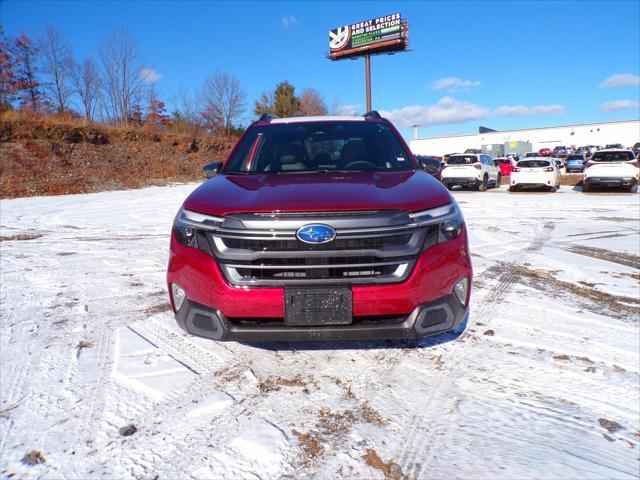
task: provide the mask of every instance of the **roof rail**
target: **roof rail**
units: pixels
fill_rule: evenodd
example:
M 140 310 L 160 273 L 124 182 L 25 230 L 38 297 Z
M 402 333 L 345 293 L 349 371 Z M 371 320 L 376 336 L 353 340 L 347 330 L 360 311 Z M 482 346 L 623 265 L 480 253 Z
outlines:
M 368 112 L 363 115 L 365 119 L 366 118 L 382 119 L 380 118 L 382 118 L 377 110 L 373 110 L 369 112 Z
M 270 113 L 264 113 L 258 120 L 258 121 L 263 122 L 271 122 L 271 120 L 278 118 L 280 118 L 278 116 Z

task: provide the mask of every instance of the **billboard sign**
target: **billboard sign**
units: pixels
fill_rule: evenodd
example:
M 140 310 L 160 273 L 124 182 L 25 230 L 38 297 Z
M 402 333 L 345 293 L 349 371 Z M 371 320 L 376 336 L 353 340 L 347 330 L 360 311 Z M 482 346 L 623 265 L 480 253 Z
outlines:
M 350 58 L 367 54 L 400 51 L 405 50 L 407 46 L 407 23 L 402 21 L 400 12 L 385 16 L 371 19 L 337 28 L 329 31 L 330 51 L 329 58 L 333 60 L 345 58 Z

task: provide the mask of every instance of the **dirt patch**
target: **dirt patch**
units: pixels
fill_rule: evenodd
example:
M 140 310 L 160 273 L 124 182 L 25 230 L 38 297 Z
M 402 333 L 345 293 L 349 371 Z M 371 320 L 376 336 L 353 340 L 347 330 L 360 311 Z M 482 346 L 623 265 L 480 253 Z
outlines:
M 638 222 L 638 218 L 620 217 L 594 217 L 594 220 L 608 221 L 613 222 L 619 223 L 620 222 Z
M 376 451 L 372 448 L 368 448 L 362 457 L 366 464 L 375 469 L 380 470 L 383 474 L 385 480 L 403 480 L 408 478 L 402 471 L 399 465 L 392 460 L 384 462 Z
M 46 459 L 42 453 L 38 450 L 33 450 L 25 454 L 21 460 L 23 464 L 31 466 L 47 462 Z
M 302 450 L 302 456 L 299 458 L 297 463 L 304 467 L 311 467 L 319 456 L 324 452 L 324 445 L 320 440 L 317 435 L 310 433 L 301 433 L 294 430 L 293 432 L 297 438 Z
M 637 317 L 640 313 L 640 302 L 635 298 L 614 295 L 578 284 L 563 281 L 558 279 L 548 270 L 538 269 L 533 270 L 523 266 L 515 266 L 502 261 L 491 267 L 487 271 L 492 272 L 498 275 L 505 273 L 505 271 L 511 272 L 518 276 L 521 281 L 526 281 L 535 288 L 544 290 L 555 296 L 565 293 L 571 294 L 578 300 L 584 300 L 594 303 L 600 307 L 605 306 L 612 312 L 622 315 L 626 315 L 631 314 Z M 592 308 L 591 310 L 599 313 L 603 312 L 601 308 L 596 309 Z
M 144 310 L 144 313 L 150 315 L 167 311 L 171 310 L 171 306 L 169 302 L 164 302 L 148 308 Z
M 603 260 L 638 269 L 640 269 L 640 256 L 621 252 L 617 252 L 594 247 L 580 246 L 570 246 L 565 248 L 565 250 L 581 255 Z
M 24 241 L 36 239 L 43 237 L 43 234 L 29 233 L 21 233 L 23 234 L 19 234 L 11 236 L 0 236 L 0 242 L 9 241 Z
M 47 118 L 8 117 L 0 115 L 0 131 L 4 133 L 0 141 L 0 197 L 7 198 L 41 195 L 57 195 L 143 187 L 143 186 L 202 180 L 202 166 L 212 160 L 225 158 L 235 140 L 211 135 L 194 136 L 173 131 L 169 128 L 160 132 L 153 132 L 133 126 L 115 127 L 101 127 L 82 124 L 78 122 L 55 121 Z
M 605 428 L 609 433 L 614 433 L 625 428 L 621 426 L 621 425 L 614 421 L 608 420 L 603 418 L 599 418 L 598 421 L 601 427 Z
M 136 426 L 132 424 L 119 428 L 119 432 L 121 436 L 130 436 L 136 433 L 138 430 Z
M 301 375 L 297 375 L 291 378 L 275 377 L 269 377 L 259 383 L 258 387 L 262 392 L 267 393 L 274 391 L 278 391 L 282 389 L 282 387 L 298 387 L 303 388 L 303 392 L 309 394 L 310 392 L 307 386 L 312 385 L 319 389 L 319 386 L 312 374 L 305 379 Z

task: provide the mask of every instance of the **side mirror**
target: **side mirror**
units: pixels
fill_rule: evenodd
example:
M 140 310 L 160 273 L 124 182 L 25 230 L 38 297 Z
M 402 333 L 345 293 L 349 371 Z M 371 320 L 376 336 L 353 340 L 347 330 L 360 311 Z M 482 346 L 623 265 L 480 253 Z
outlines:
M 217 161 L 206 164 L 203 168 L 204 174 L 207 179 L 212 177 L 218 174 L 221 169 L 223 165 L 223 162 Z

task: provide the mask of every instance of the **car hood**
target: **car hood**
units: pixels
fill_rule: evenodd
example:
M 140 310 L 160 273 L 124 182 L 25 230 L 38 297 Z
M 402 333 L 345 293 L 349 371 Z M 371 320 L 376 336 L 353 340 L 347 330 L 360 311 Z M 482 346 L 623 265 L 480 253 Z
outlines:
M 452 198 L 444 186 L 423 170 L 400 172 L 303 173 L 241 175 L 218 175 L 201 184 L 185 201 L 184 208 L 201 213 L 220 216 L 233 213 L 248 212 L 301 211 L 326 211 L 386 209 L 414 211 L 437 207 L 451 202 Z

